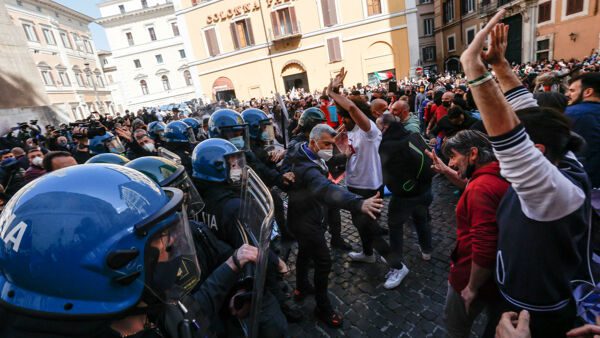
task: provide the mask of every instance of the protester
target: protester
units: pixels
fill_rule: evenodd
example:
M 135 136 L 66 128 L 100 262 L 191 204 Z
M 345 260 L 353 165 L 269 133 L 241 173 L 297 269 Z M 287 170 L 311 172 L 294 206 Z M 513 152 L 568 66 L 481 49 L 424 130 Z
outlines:
M 43 163 L 44 155 L 39 148 L 32 148 L 28 150 L 27 155 L 30 164 L 29 168 L 25 171 L 24 176 L 25 183 L 28 183 L 37 178 L 45 174 L 46 172 L 43 167 Z
M 419 133 L 421 132 L 420 128 L 420 124 L 417 116 L 411 113 L 409 104 L 405 101 L 399 100 L 392 105 L 391 114 L 397 117 L 402 124 L 406 130 L 412 133 Z

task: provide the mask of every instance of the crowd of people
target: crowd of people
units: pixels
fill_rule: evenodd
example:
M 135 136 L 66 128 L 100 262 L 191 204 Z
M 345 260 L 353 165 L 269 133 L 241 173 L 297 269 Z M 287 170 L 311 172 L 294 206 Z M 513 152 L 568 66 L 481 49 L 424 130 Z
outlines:
M 361 265 L 383 261 L 390 269 L 381 279 L 386 290 L 398 287 L 410 272 L 403 256 L 404 228 L 410 218 L 414 223 L 422 259 L 428 261 L 435 250 L 429 212 L 433 200 L 432 181 L 436 175 L 454 184 L 461 195 L 456 208 L 456 246 L 450 257 L 447 296 L 443 315 L 449 337 L 468 337 L 476 317 L 486 311 L 487 321 L 482 337 L 518 338 L 533 337 L 593 337 L 600 334 L 600 216 L 600 58 L 597 53 L 582 61 L 557 61 L 511 65 L 505 58 L 508 27 L 500 23 L 502 10 L 477 35 L 460 58 L 465 74 L 415 77 L 384 86 L 343 86 L 347 71 L 343 68 L 322 92 L 289 91 L 283 99 L 253 99 L 247 102 L 219 102 L 196 110 L 162 113 L 150 108 L 113 116 L 94 113 L 86 120 L 41 128 L 35 120 L 20 124 L 0 139 L 0 337 L 177 337 L 237 336 L 288 337 L 288 322 L 308 320 L 297 303 L 314 295 L 316 319 L 334 328 L 342 328 L 343 318 L 329 298 L 328 287 L 332 266 L 331 249 L 348 251 L 349 260 Z M 273 246 L 264 252 L 241 216 L 248 167 L 255 171 L 270 192 L 274 205 Z M 358 247 L 351 246 L 341 235 L 340 209 L 348 210 L 361 240 Z M 261 255 L 267 258 L 265 285 L 254 284 L 252 266 L 258 266 Z M 288 256 L 296 242 L 295 281 L 289 280 Z M 252 318 L 252 302 L 256 293 L 263 295 L 258 317 Z M 387 227 L 378 225 L 388 194 Z

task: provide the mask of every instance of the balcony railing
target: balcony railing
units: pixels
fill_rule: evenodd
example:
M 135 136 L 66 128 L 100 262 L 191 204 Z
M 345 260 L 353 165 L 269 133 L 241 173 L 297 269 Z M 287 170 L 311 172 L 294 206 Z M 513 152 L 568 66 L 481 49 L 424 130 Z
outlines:
M 281 29 L 283 27 L 273 27 L 273 29 L 270 29 L 269 32 L 270 41 L 276 42 L 293 39 L 298 38 L 302 36 L 301 24 L 297 21 L 295 27 L 293 24 L 290 30 L 286 25 L 282 32 Z

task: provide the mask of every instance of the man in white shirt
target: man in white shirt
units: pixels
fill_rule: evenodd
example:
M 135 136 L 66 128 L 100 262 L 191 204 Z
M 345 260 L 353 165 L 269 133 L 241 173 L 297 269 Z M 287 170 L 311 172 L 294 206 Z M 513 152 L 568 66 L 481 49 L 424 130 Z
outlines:
M 366 199 L 376 195 L 383 195 L 383 179 L 381 161 L 378 150 L 382 139 L 382 134 L 373 121 L 350 100 L 337 92 L 347 74 L 343 67 L 340 72 L 330 84 L 328 90 L 328 94 L 336 102 L 337 110 L 347 131 L 350 148 L 346 168 L 346 183 L 348 190 Z M 349 252 L 349 257 L 355 262 L 375 263 L 374 249 L 386 259 L 391 269 L 387 276 L 388 280 L 385 284 L 399 284 L 409 271 L 402 263 L 390 256 L 390 249 L 389 245 L 378 232 L 379 228 L 376 219 L 352 211 L 352 218 L 361 238 L 362 246 L 362 252 Z

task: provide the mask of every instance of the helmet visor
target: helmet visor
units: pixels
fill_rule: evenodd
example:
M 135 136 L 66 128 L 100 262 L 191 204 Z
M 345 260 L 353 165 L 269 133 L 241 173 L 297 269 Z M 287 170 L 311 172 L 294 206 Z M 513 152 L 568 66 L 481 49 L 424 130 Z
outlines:
M 192 127 L 188 127 L 187 130 L 187 137 L 189 142 L 192 143 L 197 143 L 197 139 L 196 139 L 194 131 Z
M 125 149 L 120 140 L 118 137 L 114 137 L 105 142 L 105 145 L 110 153 L 121 154 L 125 152 Z
M 260 123 L 260 132 L 259 136 L 261 141 L 267 144 L 272 144 L 275 139 L 275 130 L 273 124 L 270 122 Z
M 240 126 L 230 127 L 221 128 L 221 136 L 235 145 L 238 150 L 250 150 L 249 134 L 249 130 L 247 125 Z
M 228 180 L 230 184 L 235 185 L 240 185 L 242 181 L 242 174 L 244 169 L 246 165 L 246 161 L 244 152 L 240 151 L 240 152 L 233 153 L 225 156 L 227 163 Z
M 201 221 L 200 214 L 204 208 L 205 204 L 203 200 L 192 181 L 185 171 L 183 174 L 173 182 L 169 186 L 182 190 L 184 194 L 184 208 L 186 210 L 188 217 L 197 221 Z
M 192 236 L 185 209 L 175 214 L 176 216 L 172 222 L 151 237 L 146 252 L 147 272 L 146 287 L 161 301 L 168 303 L 181 299 L 182 296 L 191 292 L 200 280 L 200 268 L 198 263 Z

